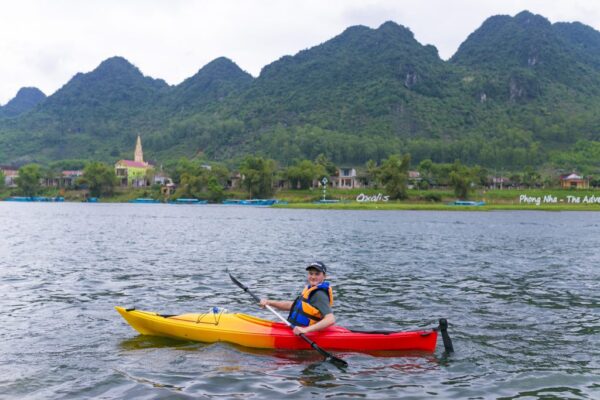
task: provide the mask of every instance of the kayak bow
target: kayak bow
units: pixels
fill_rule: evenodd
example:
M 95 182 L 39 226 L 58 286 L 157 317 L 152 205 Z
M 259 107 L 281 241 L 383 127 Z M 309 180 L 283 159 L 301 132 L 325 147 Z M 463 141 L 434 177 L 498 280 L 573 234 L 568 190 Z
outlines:
M 140 334 L 211 343 L 218 342 L 227 342 L 253 348 L 299 350 L 310 349 L 310 345 L 294 334 L 287 325 L 239 313 L 225 313 L 215 310 L 202 314 L 162 315 L 152 312 L 124 308 L 117 305 L 116 309 L 127 322 Z M 321 331 L 309 333 L 306 336 L 328 350 L 346 351 L 379 351 L 416 350 L 430 352 L 435 350 L 439 329 L 445 330 L 447 324 L 444 320 L 440 320 L 440 328 L 417 331 L 391 332 L 374 332 L 354 331 L 335 325 Z

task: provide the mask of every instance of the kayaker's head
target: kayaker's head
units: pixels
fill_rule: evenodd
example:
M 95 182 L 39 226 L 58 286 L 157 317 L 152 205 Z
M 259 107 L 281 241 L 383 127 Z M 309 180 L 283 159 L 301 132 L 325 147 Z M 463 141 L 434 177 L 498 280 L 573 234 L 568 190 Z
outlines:
M 309 264 L 306 268 L 308 272 L 308 282 L 310 286 L 314 286 L 320 284 L 325 280 L 327 269 L 324 263 L 316 261 Z

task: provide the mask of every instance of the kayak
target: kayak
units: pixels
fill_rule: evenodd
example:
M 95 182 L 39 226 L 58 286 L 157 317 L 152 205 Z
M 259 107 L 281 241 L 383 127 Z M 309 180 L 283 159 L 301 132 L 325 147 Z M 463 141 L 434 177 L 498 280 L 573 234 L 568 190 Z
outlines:
M 298 350 L 310 349 L 310 345 L 299 337 L 294 335 L 291 329 L 285 324 L 263 319 L 240 313 L 227 313 L 215 308 L 209 312 L 201 314 L 195 313 L 176 315 L 163 315 L 153 312 L 125 308 L 117 306 L 115 308 L 132 327 L 141 334 L 210 343 L 219 342 L 226 342 L 252 348 Z M 431 352 L 435 350 L 439 328 L 425 330 L 392 332 L 384 331 L 354 331 L 335 325 L 320 331 L 305 335 L 325 350 L 354 351 L 383 351 L 414 350 Z

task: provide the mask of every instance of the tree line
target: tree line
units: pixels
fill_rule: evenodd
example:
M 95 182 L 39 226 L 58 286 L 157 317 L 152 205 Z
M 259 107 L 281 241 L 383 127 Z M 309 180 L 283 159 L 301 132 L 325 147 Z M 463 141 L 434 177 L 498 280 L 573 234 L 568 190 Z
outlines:
M 266 198 L 272 196 L 279 186 L 294 190 L 305 190 L 318 186 L 324 177 L 330 178 L 338 173 L 336 165 L 322 153 L 313 160 L 299 159 L 287 167 L 279 167 L 277 160 L 255 155 L 247 156 L 238 162 L 235 175 L 226 165 L 217 163 L 208 164 L 203 161 L 184 158 L 167 165 L 166 172 L 176 186 L 173 198 L 200 198 L 219 203 L 224 199 L 228 190 L 234 186 L 232 180 L 239 179 L 239 187 L 251 198 Z M 417 177 L 410 177 L 411 155 L 392 154 L 379 163 L 369 159 L 362 168 L 360 176 L 364 185 L 369 188 L 384 190 L 390 199 L 406 200 L 409 186 L 424 190 L 439 187 L 453 188 L 456 198 L 467 199 L 475 188 L 493 186 L 496 174 L 482 166 L 468 166 L 457 160 L 452 163 L 435 163 L 429 159 L 423 160 L 413 169 L 419 173 Z M 112 196 L 119 181 L 112 166 L 98 161 L 85 163 L 82 176 L 76 180 L 75 186 L 87 190 L 91 197 Z M 28 164 L 20 168 L 16 182 L 19 194 L 26 196 L 37 196 L 43 189 L 42 181 L 56 177 L 57 165 L 44 168 L 37 164 Z M 544 176 L 532 167 L 526 167 L 520 172 L 509 173 L 506 179 L 513 185 L 520 187 L 552 187 L 558 184 L 557 177 Z M 148 181 L 152 182 L 155 170 L 150 170 L 147 175 Z M 600 186 L 600 180 L 592 179 L 591 186 Z M 0 173 L 0 191 L 4 185 L 4 176 Z M 431 193 L 431 200 L 440 201 Z

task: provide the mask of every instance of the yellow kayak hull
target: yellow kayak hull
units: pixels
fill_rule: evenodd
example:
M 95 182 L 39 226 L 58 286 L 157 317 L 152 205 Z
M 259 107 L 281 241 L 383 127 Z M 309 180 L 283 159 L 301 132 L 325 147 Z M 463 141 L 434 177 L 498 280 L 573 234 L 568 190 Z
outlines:
M 146 311 L 125 308 L 117 306 L 116 310 L 135 330 L 142 334 L 209 343 L 226 342 L 253 348 L 298 350 L 311 349 L 309 345 L 299 337 L 294 335 L 290 327 L 285 324 L 262 319 L 241 313 L 212 313 L 198 314 L 194 313 L 168 316 Z M 333 350 L 366 351 L 391 350 L 417 350 L 434 352 L 438 333 L 435 329 L 421 331 L 393 332 L 367 332 L 353 331 L 335 325 L 323 330 L 306 335 L 324 349 Z
M 134 310 L 128 311 L 122 307 L 116 306 L 115 308 L 119 313 L 135 330 L 144 335 L 158 336 L 209 343 L 220 342 L 227 342 L 234 343 L 244 346 L 258 348 L 274 348 L 274 338 L 269 336 L 273 322 L 239 313 L 227 314 L 215 314 L 211 313 L 201 314 L 184 314 L 175 316 L 165 317 L 153 312 Z

